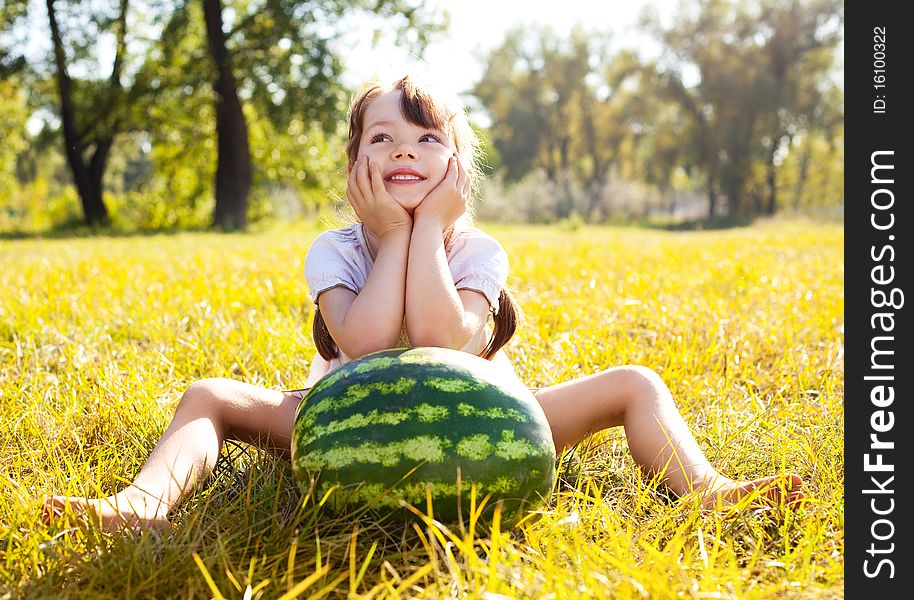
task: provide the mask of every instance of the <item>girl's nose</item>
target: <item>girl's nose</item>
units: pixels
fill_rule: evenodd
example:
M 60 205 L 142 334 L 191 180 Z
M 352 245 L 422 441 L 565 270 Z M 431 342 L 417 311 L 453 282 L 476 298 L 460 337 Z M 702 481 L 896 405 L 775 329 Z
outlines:
M 396 148 L 395 148 L 392 155 L 394 159 L 408 159 L 413 160 L 417 159 L 417 153 L 410 145 L 406 144 L 402 144 Z

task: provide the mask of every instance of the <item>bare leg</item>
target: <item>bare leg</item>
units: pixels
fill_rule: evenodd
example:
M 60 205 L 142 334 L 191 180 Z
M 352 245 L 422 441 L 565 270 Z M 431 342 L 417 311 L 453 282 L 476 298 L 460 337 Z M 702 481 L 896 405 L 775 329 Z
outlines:
M 59 496 L 47 498 L 44 503 L 44 519 L 61 514 L 68 506 L 77 512 L 87 511 L 107 529 L 115 529 L 122 526 L 159 525 L 166 523 L 167 513 L 209 478 L 225 438 L 259 444 L 284 456 L 290 452 L 292 427 L 299 398 L 294 394 L 260 388 L 244 383 L 226 379 L 206 379 L 194 383 L 185 392 L 176 408 L 174 417 L 132 484 L 123 490 L 105 498 L 90 498 Z
M 584 435 L 611 427 L 623 425 L 634 462 L 651 474 L 662 473 L 666 485 L 679 497 L 696 491 L 702 493 L 704 506 L 711 507 L 720 504 L 731 504 L 757 489 L 770 500 L 791 502 L 802 498 L 802 480 L 797 475 L 775 476 L 749 481 L 736 481 L 722 475 L 707 460 L 680 414 L 665 383 L 654 371 L 644 367 L 628 366 L 615 368 L 539 390 L 535 395 L 543 409 L 552 429 L 554 442 L 558 453 L 573 445 Z

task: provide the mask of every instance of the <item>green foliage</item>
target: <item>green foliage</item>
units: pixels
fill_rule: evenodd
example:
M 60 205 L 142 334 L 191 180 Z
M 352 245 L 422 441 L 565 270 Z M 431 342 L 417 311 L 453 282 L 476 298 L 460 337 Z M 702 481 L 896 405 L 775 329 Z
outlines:
M 77 3 L 60 0 L 53 4 L 60 24 L 65 66 L 73 86 L 74 123 L 86 162 L 112 136 L 115 147 L 113 160 L 132 173 L 121 183 L 117 165 L 104 172 L 105 198 L 115 229 L 149 229 L 202 226 L 211 217 L 217 156 L 213 104 L 213 74 L 200 2 L 128 2 L 129 30 L 125 32 L 121 76 L 112 78 L 108 66 L 97 60 L 100 44 L 116 30 L 119 2 Z M 219 3 L 226 21 L 226 44 L 231 54 L 255 158 L 254 187 L 250 201 L 251 220 L 315 211 L 326 203 L 326 196 L 339 182 L 335 160 L 342 157 L 339 124 L 344 120 L 347 96 L 339 81 L 342 66 L 332 47 L 349 14 L 367 11 L 398 25 L 398 37 L 419 51 L 447 21 L 413 0 L 385 0 L 378 2 L 308 2 L 227 0 Z M 32 61 L 28 86 L 31 108 L 45 119 L 42 138 L 61 148 L 60 100 L 52 55 Z M 0 23 L 0 40 L 21 38 L 29 5 L 15 1 Z M 0 230 L 30 230 L 38 222 L 59 226 L 59 215 L 34 215 L 17 212 L 0 223 Z M 5 52 L 0 55 L 0 72 L 11 72 L 23 57 Z M 4 156 L 0 174 L 8 171 L 12 160 Z M 12 144 L 8 151 L 21 154 L 25 151 Z M 31 15 L 36 22 L 46 21 L 46 16 Z M 274 209 L 277 189 L 283 198 Z M 36 152 L 50 152 L 46 144 Z
M 644 31 L 652 34 L 662 47 L 661 57 L 646 59 L 633 50 L 621 50 L 610 56 L 605 39 L 577 28 L 564 40 L 549 29 L 515 30 L 487 58 L 486 72 L 473 90 L 492 118 L 491 137 L 502 159 L 504 180 L 512 183 L 541 170 L 549 181 L 568 189 L 567 180 L 576 180 L 580 195 L 552 202 L 553 217 L 565 218 L 573 209 L 599 222 L 620 217 L 607 200 L 607 181 L 646 184 L 656 189 L 645 197 L 659 198 L 674 211 L 678 196 L 701 188 L 706 197 L 706 214 L 752 215 L 771 214 L 795 203 L 796 191 L 783 178 L 797 180 L 786 160 L 798 149 L 793 140 L 822 136 L 832 139 L 842 114 L 841 92 L 832 80 L 843 15 L 841 3 L 833 0 L 794 0 L 789 2 L 686 2 L 665 30 L 656 15 L 645 19 Z M 819 193 L 832 207 L 841 204 L 844 193 Z M 837 148 L 833 148 L 825 171 L 831 179 Z M 633 212 L 650 211 L 658 203 L 648 199 Z M 812 163 L 807 158 L 799 158 L 805 178 Z
M 640 28 L 662 47 L 660 57 L 645 57 L 636 49 L 612 49 L 607 34 L 576 28 L 564 39 L 548 28 L 512 31 L 492 52 L 472 93 L 491 119 L 491 126 L 480 130 L 492 182 L 479 204 L 485 218 L 516 222 L 554 222 L 575 217 L 588 222 L 616 222 L 662 214 L 665 219 L 719 216 L 740 218 L 779 212 L 839 211 L 843 201 L 843 92 L 834 71 L 844 9 L 835 0 L 723 1 L 685 3 L 666 30 L 657 18 L 646 17 Z M 112 39 L 119 3 L 56 1 L 67 52 L 85 159 L 112 132 L 116 133 L 104 178 L 104 196 L 115 230 L 198 228 L 211 222 L 217 161 L 213 100 L 213 73 L 200 2 L 130 2 L 121 86 L 111 85 L 111 65 L 98 61 L 99 40 Z M 339 81 L 341 63 L 332 46 L 353 16 L 373 15 L 378 32 L 390 32 L 418 53 L 448 22 L 442 5 L 411 0 L 360 1 L 224 0 L 225 33 L 246 121 L 254 170 L 248 215 L 251 221 L 293 218 L 318 212 L 342 198 L 344 125 L 347 96 Z M 73 223 L 72 177 L 64 160 L 57 86 L 50 55 L 24 64 L 18 51 L 28 39 L 24 16 L 41 25 L 48 19 L 41 4 L 10 0 L 0 21 L 0 130 L 6 143 L 0 150 L 0 231 L 35 231 Z M 23 127 L 27 117 L 46 123 L 42 132 L 32 137 Z
M 287 227 L 246 234 L 189 233 L 171 236 L 0 241 L 0 288 L 13 292 L 0 295 L 0 481 L 0 594 L 18 598 L 79 597 L 232 597 L 273 598 L 288 593 L 376 598 L 608 597 L 841 598 L 844 580 L 843 315 L 843 228 L 806 222 L 768 222 L 751 228 L 681 233 L 582 226 L 575 232 L 543 227 L 484 227 L 501 241 L 511 257 L 513 289 L 527 319 L 506 349 L 519 375 L 530 386 L 544 386 L 625 363 L 646 365 L 661 373 L 708 458 L 728 475 L 747 478 L 791 469 L 807 480 L 809 500 L 796 510 L 707 514 L 688 502 L 675 502 L 634 466 L 621 429 L 598 433 L 564 455 L 554 496 L 542 514 L 514 535 L 437 527 L 401 528 L 387 522 L 315 519 L 314 498 L 297 492 L 288 461 L 238 444 L 227 444 L 214 480 L 180 507 L 166 531 L 133 536 L 104 534 L 82 523 L 40 523 L 40 498 L 47 493 L 106 494 L 134 477 L 170 419 L 181 393 L 193 380 L 225 375 L 275 389 L 290 389 L 304 381 L 314 350 L 307 321 L 312 307 L 302 279 L 303 259 L 318 228 Z
M 19 82 L 15 77 L 9 79 L 0 79 L 0 141 L 0 198 L 10 198 L 17 192 L 16 167 L 17 158 L 27 147 L 26 125 L 27 115 L 24 95 Z
M 830 79 L 840 38 L 844 4 L 835 0 L 758 0 L 750 3 L 727 1 L 697 3 L 691 10 L 685 6 L 671 27 L 663 29 L 656 20 L 647 24 L 667 50 L 656 69 L 662 81 L 658 91 L 682 108 L 689 121 L 690 163 L 701 170 L 708 195 L 710 216 L 720 209 L 730 214 L 773 214 L 778 207 L 777 158 L 790 150 L 792 137 L 812 134 L 832 127 L 841 101 Z M 686 75 L 689 70 L 697 71 L 698 81 Z M 718 207 L 719 198 L 726 203 Z

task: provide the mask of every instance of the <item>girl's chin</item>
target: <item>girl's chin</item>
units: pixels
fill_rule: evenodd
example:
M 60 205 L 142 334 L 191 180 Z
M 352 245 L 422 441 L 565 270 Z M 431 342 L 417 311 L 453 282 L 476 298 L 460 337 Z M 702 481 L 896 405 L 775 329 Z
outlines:
M 416 207 L 421 203 L 424 198 L 406 198 L 398 196 L 395 194 L 393 194 L 394 198 L 401 207 L 405 209 L 408 213 L 412 214 Z

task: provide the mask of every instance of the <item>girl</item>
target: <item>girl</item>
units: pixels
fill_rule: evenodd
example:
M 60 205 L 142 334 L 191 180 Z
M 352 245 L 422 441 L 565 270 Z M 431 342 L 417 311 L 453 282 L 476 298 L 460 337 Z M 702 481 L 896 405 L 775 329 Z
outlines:
M 131 486 L 106 498 L 52 497 L 44 501 L 46 519 L 69 508 L 90 513 L 104 528 L 164 524 L 169 512 L 211 474 L 225 438 L 255 443 L 284 456 L 290 454 L 291 432 L 297 407 L 308 388 L 334 368 L 364 354 L 401 345 L 450 347 L 480 355 L 514 372 L 502 349 L 515 331 L 517 312 L 506 284 L 508 260 L 498 241 L 469 225 L 468 205 L 474 185 L 479 181 L 477 140 L 463 110 L 454 110 L 406 76 L 389 86 L 372 85 L 355 98 L 350 110 L 347 198 L 360 222 L 319 236 L 308 251 L 305 270 L 310 294 L 317 305 L 312 329 L 317 350 L 304 389 L 277 392 L 226 379 L 206 379 L 192 384 L 182 396 L 173 419 Z M 657 474 L 677 496 L 698 492 L 705 507 L 733 503 L 760 487 L 764 496 L 776 502 L 792 502 L 803 498 L 801 478 L 792 474 L 739 482 L 723 476 L 709 463 L 681 417 L 666 385 L 654 371 L 640 366 L 619 367 L 535 391 L 551 427 L 558 454 L 588 433 L 622 424 L 634 459 L 648 473 Z

